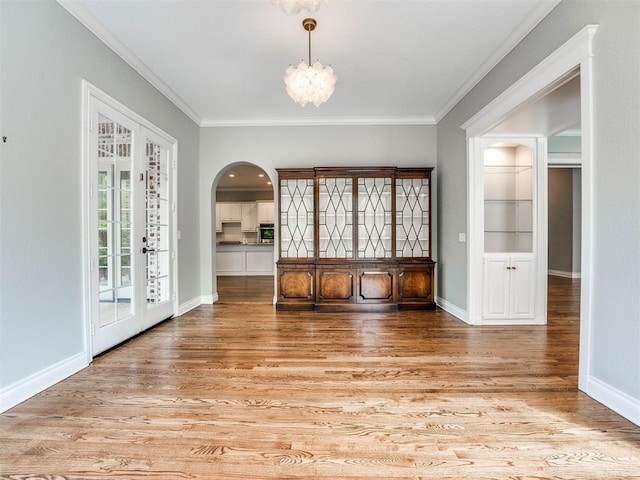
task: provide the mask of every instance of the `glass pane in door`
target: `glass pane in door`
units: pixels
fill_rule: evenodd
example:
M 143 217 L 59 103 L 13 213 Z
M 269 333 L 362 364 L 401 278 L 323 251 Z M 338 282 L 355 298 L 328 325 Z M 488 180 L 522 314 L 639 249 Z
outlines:
M 313 179 L 281 179 L 280 186 L 280 219 L 281 249 L 280 254 L 282 258 L 312 258 L 314 254 L 313 238 L 314 240 L 313 194 L 314 184 Z
M 131 178 L 132 162 L 132 131 L 100 114 L 98 124 L 98 180 L 97 184 L 98 218 L 98 270 L 99 280 L 100 326 L 106 326 L 133 315 L 133 290 L 131 270 L 132 192 Z
M 367 178 L 358 178 L 358 258 L 390 258 L 392 253 L 391 243 L 392 231 L 392 186 L 390 177 Z
M 396 257 L 430 257 L 429 232 L 429 178 L 396 178 Z
M 169 199 L 168 154 L 166 148 L 147 140 L 146 151 L 146 232 L 144 245 L 146 249 L 146 282 L 147 304 L 154 305 L 168 301 L 170 297 L 170 258 L 169 217 L 170 213 Z
M 351 178 L 322 178 L 318 179 L 319 191 L 318 199 L 319 205 L 318 211 L 319 227 L 319 258 L 351 258 L 353 254 L 352 226 L 353 220 L 353 182 Z

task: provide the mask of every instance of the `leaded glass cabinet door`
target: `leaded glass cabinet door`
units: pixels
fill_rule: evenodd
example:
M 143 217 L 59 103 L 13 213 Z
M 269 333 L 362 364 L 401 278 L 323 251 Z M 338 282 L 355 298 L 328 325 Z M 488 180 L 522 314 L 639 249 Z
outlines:
M 358 209 L 357 213 L 358 223 L 357 233 L 358 237 L 358 245 L 357 258 L 362 259 L 383 259 L 392 257 L 392 177 L 361 177 L 357 179 L 358 193 Z
M 318 182 L 318 213 L 319 237 L 318 258 L 323 259 L 349 259 L 353 257 L 353 179 L 349 177 L 319 177 Z
M 430 248 L 430 178 L 426 177 L 418 178 L 396 178 L 396 239 L 395 254 L 397 258 L 431 257 Z
M 280 180 L 280 257 L 284 259 L 309 259 L 314 257 L 314 178 L 285 178 Z

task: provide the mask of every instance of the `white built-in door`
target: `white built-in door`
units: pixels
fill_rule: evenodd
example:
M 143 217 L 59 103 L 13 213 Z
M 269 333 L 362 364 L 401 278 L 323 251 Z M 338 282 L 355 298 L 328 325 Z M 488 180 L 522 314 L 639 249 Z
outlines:
M 488 320 L 530 319 L 534 316 L 535 283 L 533 258 L 499 255 L 486 255 L 484 261 L 484 280 L 483 317 Z
M 88 150 L 89 212 L 90 313 L 92 354 L 97 354 L 133 336 L 156 323 L 173 315 L 175 307 L 173 224 L 175 206 L 173 201 L 172 174 L 174 167 L 172 142 L 146 128 L 126 114 L 89 94 Z

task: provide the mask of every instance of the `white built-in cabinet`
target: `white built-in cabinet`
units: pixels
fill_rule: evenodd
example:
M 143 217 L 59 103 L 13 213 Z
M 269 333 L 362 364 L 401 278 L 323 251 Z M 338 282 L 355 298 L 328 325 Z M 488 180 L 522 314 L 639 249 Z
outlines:
M 506 138 L 502 139 L 487 139 L 483 145 L 482 156 L 483 261 L 482 304 L 482 321 L 532 321 L 536 316 L 536 269 L 539 253 L 537 244 L 536 217 L 536 173 L 537 141 L 533 138 L 520 139 Z
M 508 256 L 500 255 L 484 257 L 484 309 L 483 314 L 485 319 L 501 320 L 506 319 L 527 319 L 532 318 L 534 309 L 534 280 L 534 262 L 529 255 L 524 256 L 514 255 Z

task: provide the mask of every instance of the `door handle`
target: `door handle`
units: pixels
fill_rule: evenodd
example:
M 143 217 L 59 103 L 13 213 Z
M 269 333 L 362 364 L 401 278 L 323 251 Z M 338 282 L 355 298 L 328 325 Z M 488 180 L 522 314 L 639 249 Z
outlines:
M 155 249 L 150 249 L 146 247 L 142 247 L 142 253 L 145 254 L 149 252 L 155 252 Z

